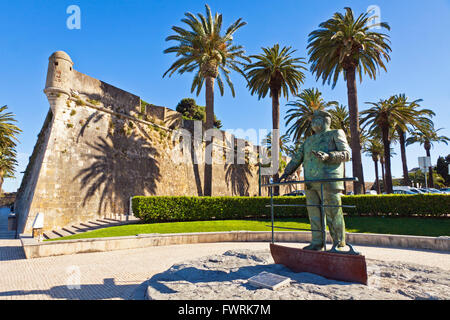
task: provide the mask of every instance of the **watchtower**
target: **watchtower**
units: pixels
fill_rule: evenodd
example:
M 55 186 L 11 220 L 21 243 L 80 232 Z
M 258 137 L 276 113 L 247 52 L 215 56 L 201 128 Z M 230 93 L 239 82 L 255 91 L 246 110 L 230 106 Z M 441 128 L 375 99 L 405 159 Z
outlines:
M 58 106 L 65 103 L 65 102 L 71 95 L 71 90 L 73 74 L 73 63 L 69 55 L 62 51 L 56 51 L 49 58 L 48 70 L 47 73 L 46 85 L 44 92 L 47 96 L 54 115 L 57 113 Z

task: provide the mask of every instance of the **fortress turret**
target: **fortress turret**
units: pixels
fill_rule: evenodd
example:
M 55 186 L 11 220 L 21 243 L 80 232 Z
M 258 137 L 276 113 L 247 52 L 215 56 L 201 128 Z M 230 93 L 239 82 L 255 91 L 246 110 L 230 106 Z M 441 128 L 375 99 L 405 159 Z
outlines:
M 55 114 L 56 110 L 56 106 L 60 103 L 56 103 L 62 100 L 66 100 L 70 97 L 71 93 L 70 94 L 71 89 L 73 70 L 73 63 L 69 55 L 62 51 L 57 51 L 52 54 L 49 59 L 48 69 L 47 73 L 46 86 L 44 91 L 48 98 L 52 109 Z

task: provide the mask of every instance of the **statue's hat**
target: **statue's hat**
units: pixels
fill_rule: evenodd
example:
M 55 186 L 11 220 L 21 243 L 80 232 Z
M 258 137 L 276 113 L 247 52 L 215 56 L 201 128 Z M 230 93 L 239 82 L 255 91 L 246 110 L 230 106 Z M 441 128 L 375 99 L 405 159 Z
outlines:
M 315 112 L 314 110 L 313 117 L 320 117 L 324 118 L 329 117 L 331 119 L 332 117 L 330 113 L 326 111 L 322 110 L 316 110 Z

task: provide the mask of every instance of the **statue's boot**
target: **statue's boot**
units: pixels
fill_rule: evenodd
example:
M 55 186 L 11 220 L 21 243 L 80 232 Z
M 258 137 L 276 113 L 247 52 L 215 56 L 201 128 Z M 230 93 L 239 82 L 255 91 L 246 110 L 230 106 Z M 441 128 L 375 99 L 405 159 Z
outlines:
M 324 248 L 323 244 L 311 243 L 311 244 L 303 248 L 303 250 L 318 251 L 323 251 L 324 249 Z
M 343 249 L 346 247 L 345 241 L 342 242 L 333 242 L 333 247 L 334 245 L 335 250 L 340 251 L 347 251 Z
M 330 226 L 330 234 L 333 241 L 333 246 L 334 246 L 336 250 L 341 251 L 346 247 L 345 234 L 341 228 L 337 228 L 337 231 L 336 228 L 334 226 Z

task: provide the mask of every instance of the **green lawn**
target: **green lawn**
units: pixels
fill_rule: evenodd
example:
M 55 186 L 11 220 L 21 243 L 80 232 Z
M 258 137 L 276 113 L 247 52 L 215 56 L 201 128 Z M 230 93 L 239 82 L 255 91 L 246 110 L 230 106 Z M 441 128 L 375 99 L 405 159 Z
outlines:
M 148 224 L 136 224 L 119 226 L 106 228 L 83 233 L 66 237 L 54 239 L 58 240 L 107 237 L 128 236 L 140 234 L 155 233 L 179 233 L 202 232 L 237 231 L 243 230 L 248 231 L 270 231 L 270 221 L 242 220 L 220 220 L 214 221 L 175 222 Z M 450 219 L 421 218 L 369 217 L 345 217 L 347 232 L 360 233 L 373 233 L 427 236 L 435 236 L 450 235 Z M 275 226 L 294 228 L 310 229 L 308 219 L 304 218 L 298 219 L 285 219 L 276 221 Z M 284 231 L 281 229 L 276 229 L 276 231 Z

